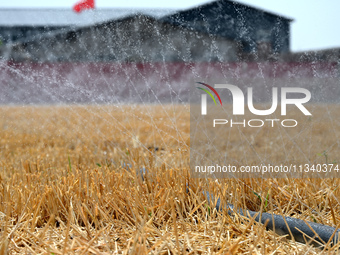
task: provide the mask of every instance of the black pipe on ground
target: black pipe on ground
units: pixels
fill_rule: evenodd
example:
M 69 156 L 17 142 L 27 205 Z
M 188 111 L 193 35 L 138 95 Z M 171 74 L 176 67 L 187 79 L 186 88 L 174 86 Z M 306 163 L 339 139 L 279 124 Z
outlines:
M 303 243 L 309 243 L 315 246 L 319 247 L 324 245 L 328 243 L 332 246 L 338 243 L 340 236 L 339 234 L 340 230 L 333 227 L 313 222 L 301 220 L 296 218 L 263 212 L 262 213 L 249 210 L 243 210 L 241 209 L 235 210 L 233 205 L 229 204 L 223 206 L 220 198 L 217 198 L 216 207 L 216 211 L 228 210 L 228 215 L 233 215 L 236 213 L 242 216 L 249 218 L 254 218 L 255 221 L 266 225 L 266 228 L 272 230 L 280 235 L 285 235 L 292 239 L 291 234 L 296 241 Z M 207 201 L 209 204 L 213 199 L 213 195 L 203 191 Z
M 249 219 L 253 218 L 257 222 L 264 224 L 266 228 L 272 230 L 279 235 L 287 235 L 287 237 L 293 239 L 298 242 L 310 244 L 317 247 L 321 247 L 329 243 L 330 247 L 340 242 L 340 230 L 330 226 L 286 216 L 263 212 L 262 213 L 249 210 L 238 209 L 236 210 L 232 204 L 227 204 L 223 205 L 220 198 L 217 198 L 215 207 L 217 211 L 227 210 L 228 214 L 232 216 L 236 214 L 243 216 Z M 141 177 L 142 181 L 146 181 L 145 176 L 147 173 L 149 176 L 149 171 L 143 168 L 135 173 Z M 202 191 L 208 203 L 212 203 L 214 200 L 214 196 L 206 191 Z M 188 194 L 190 191 L 190 187 L 186 188 Z M 129 170 L 129 168 L 123 167 Z

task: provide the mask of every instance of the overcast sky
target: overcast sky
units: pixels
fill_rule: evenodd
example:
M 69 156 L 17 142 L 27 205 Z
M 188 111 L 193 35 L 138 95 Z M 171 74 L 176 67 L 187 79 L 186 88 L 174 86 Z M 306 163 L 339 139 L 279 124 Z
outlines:
M 294 19 L 291 25 L 291 51 L 297 51 L 316 49 L 324 49 L 334 47 L 340 47 L 340 0 L 237 0 L 237 1 L 272 12 L 280 14 Z M 135 7 L 158 8 L 174 8 L 183 9 L 212 1 L 196 0 L 174 0 L 170 1 L 150 0 L 96 0 L 96 7 L 102 8 L 107 7 Z M 62 7 L 71 8 L 78 0 L 0 0 L 0 8 L 23 7 Z

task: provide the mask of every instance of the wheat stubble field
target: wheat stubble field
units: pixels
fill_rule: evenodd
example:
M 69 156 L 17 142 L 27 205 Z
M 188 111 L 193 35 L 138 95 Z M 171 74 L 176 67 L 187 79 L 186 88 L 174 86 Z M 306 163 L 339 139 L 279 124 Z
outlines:
M 207 190 L 240 208 L 246 208 L 258 211 L 263 207 L 267 211 L 325 224 L 336 227 L 340 222 L 339 191 L 339 179 L 221 179 L 217 181 L 191 178 L 189 168 L 189 145 L 190 139 L 189 106 L 181 105 L 135 106 L 12 106 L 0 107 L 0 209 L 1 241 L 0 254 L 303 254 L 334 253 L 337 248 L 327 246 L 325 250 L 294 242 L 265 229 L 261 224 L 256 224 L 239 216 L 231 217 L 225 212 L 217 212 L 212 204 L 208 204 L 202 191 Z M 339 129 L 334 129 L 333 133 L 328 132 L 324 124 L 316 122 L 312 130 L 314 143 L 322 143 L 326 138 L 336 143 Z M 332 160 L 336 158 L 335 150 L 329 150 L 317 160 Z M 261 148 L 261 135 L 253 137 L 255 147 Z M 143 181 L 139 174 L 142 168 L 148 169 Z M 320 145 L 320 153 L 327 149 Z M 334 123 L 338 120 L 337 116 L 333 116 Z M 190 193 L 185 191 L 190 185 Z

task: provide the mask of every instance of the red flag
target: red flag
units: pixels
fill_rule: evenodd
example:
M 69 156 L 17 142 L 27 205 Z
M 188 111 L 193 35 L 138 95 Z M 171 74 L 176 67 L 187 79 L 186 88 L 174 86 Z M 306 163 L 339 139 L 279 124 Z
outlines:
M 83 0 L 78 2 L 73 6 L 73 10 L 78 13 L 79 13 L 84 10 L 89 9 L 93 9 L 95 7 L 94 0 Z

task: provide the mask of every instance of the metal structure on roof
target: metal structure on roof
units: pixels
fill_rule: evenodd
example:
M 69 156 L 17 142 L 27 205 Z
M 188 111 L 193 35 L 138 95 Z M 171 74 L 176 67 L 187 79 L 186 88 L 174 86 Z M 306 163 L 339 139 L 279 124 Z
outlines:
M 48 27 L 46 26 L 61 27 L 69 26 L 78 27 L 89 26 L 95 24 L 105 22 L 111 20 L 115 20 L 134 15 L 139 14 L 150 16 L 157 19 L 176 13 L 179 10 L 169 9 L 144 9 L 116 8 L 99 8 L 92 10 L 88 10 L 81 13 L 76 13 L 70 9 L 29 9 L 0 9 L 0 27 L 12 27 L 16 26 L 25 27 Z

